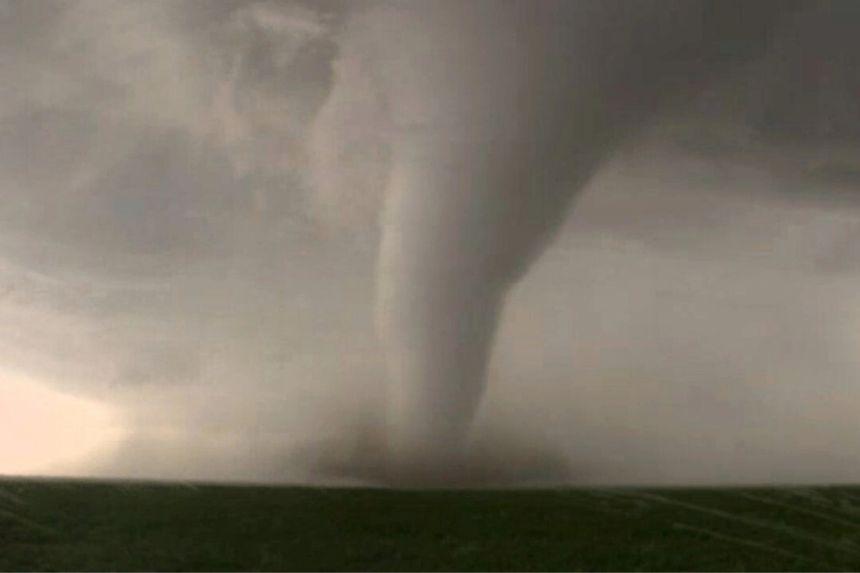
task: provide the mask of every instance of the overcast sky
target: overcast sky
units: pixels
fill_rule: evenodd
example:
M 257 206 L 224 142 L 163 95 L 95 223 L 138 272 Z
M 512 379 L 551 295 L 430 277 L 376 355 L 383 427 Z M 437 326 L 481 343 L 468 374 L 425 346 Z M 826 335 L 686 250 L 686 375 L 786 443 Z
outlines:
M 384 372 L 374 328 L 373 289 L 377 234 L 372 224 L 329 225 L 315 213 L 307 143 L 314 118 L 331 88 L 337 49 L 331 31 L 342 16 L 336 3 L 252 1 L 0 0 L 0 437 L 0 473 L 59 473 L 167 478 L 270 480 L 304 479 L 315 457 L 341 455 L 379 413 Z M 792 51 L 787 48 L 708 91 L 688 113 L 666 120 L 624 148 L 583 193 L 558 239 L 514 292 L 502 324 L 477 433 L 489 442 L 503 434 L 516 456 L 536 447 L 570 463 L 573 479 L 602 482 L 855 481 L 860 475 L 860 205 L 860 168 L 853 139 L 766 147 L 755 138 L 743 94 L 782 85 L 793 67 L 762 88 L 762 70 L 774 70 Z M 856 126 L 860 113 L 837 97 L 824 105 L 839 126 Z M 858 62 L 834 60 L 856 81 Z M 803 129 L 817 134 L 821 114 Z M 38 445 L 27 449 L 12 434 Z

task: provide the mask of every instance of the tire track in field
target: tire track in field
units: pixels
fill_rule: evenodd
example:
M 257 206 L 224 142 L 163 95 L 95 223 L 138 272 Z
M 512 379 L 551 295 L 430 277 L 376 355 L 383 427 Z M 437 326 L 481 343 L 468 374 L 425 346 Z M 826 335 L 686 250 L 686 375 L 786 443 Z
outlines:
M 756 518 L 733 514 L 713 507 L 680 500 L 654 493 L 641 491 L 635 492 L 619 492 L 619 494 L 634 497 L 685 509 L 719 518 L 723 520 L 742 524 L 755 529 L 763 529 L 772 531 L 825 548 L 842 553 L 846 553 L 856 557 L 860 557 L 860 551 L 853 544 L 849 546 L 834 542 L 827 538 L 781 523 L 777 523 Z
M 850 521 L 841 517 L 834 516 L 832 513 L 827 513 L 813 509 L 806 508 L 799 505 L 786 503 L 765 497 L 752 494 L 739 492 L 737 496 L 759 503 L 781 508 L 811 516 L 825 521 L 851 529 L 860 530 L 860 522 L 856 521 Z
M 672 527 L 678 530 L 687 531 L 704 535 L 730 544 L 748 547 L 795 560 L 801 562 L 805 562 L 815 566 L 824 566 L 828 570 L 837 570 L 840 568 L 826 561 L 812 559 L 804 555 L 786 550 L 767 543 L 755 541 L 734 536 L 708 529 L 687 524 L 680 522 L 675 522 Z

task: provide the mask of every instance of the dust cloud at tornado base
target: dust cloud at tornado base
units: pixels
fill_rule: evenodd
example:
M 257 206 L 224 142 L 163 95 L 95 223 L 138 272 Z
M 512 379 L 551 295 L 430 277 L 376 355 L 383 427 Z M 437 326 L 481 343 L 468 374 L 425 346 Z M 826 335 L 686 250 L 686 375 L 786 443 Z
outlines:
M 23 3 L 7 2 L 2 12 L 7 24 L 52 30 L 51 42 L 24 44 L 6 70 L 20 87 L 3 97 L 3 187 L 2 276 L 9 288 L 0 310 L 16 334 L 0 337 L 3 366 L 39 377 L 55 389 L 105 401 L 122 412 L 127 439 L 74 469 L 84 474 L 242 480 L 320 479 L 313 469 L 372 476 L 380 463 L 388 376 L 375 325 L 378 232 L 371 221 L 383 210 L 382 192 L 365 196 L 359 183 L 385 177 L 386 143 L 369 138 L 362 127 L 383 121 L 369 94 L 332 91 L 337 74 L 360 74 L 327 35 L 331 20 L 308 5 L 242 2 L 204 5 L 69 3 L 55 18 Z M 514 479 L 568 479 L 581 482 L 652 482 L 849 481 L 856 478 L 857 273 L 854 251 L 860 220 L 842 179 L 798 178 L 792 170 L 804 162 L 760 149 L 706 100 L 700 118 L 669 121 L 644 134 L 599 168 L 547 250 L 509 294 L 500 321 L 470 449 L 485 460 L 472 471 L 490 468 Z M 337 115 L 336 97 L 342 98 L 341 113 L 363 113 L 351 138 L 367 145 L 358 152 L 332 150 L 317 114 Z M 331 161 L 327 178 L 355 183 L 352 195 L 320 195 L 312 188 L 311 163 Z M 117 17 L 128 28 L 103 32 L 98 22 Z M 151 28 L 158 21 L 161 38 L 127 32 Z M 448 261 L 431 245 L 424 260 Z M 128 74 L 127 61 L 142 67 Z

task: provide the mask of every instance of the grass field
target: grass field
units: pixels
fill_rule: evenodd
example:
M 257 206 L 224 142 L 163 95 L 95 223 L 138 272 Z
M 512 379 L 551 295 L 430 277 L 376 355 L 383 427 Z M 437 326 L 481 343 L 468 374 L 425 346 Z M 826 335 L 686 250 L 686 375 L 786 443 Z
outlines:
M 109 482 L 7 479 L 0 481 L 0 570 L 580 570 L 860 570 L 860 488 L 649 489 L 565 489 L 514 491 L 398 491 Z

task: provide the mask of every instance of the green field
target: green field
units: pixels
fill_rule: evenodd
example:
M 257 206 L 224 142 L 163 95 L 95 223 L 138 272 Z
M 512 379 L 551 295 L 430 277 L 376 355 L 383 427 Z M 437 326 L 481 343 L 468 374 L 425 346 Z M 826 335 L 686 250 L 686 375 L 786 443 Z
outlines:
M 368 489 L 341 489 L 8 479 L 0 481 L 0 570 L 15 570 L 631 570 L 860 570 L 860 488 L 641 489 L 567 489 L 500 491 L 391 491 Z

